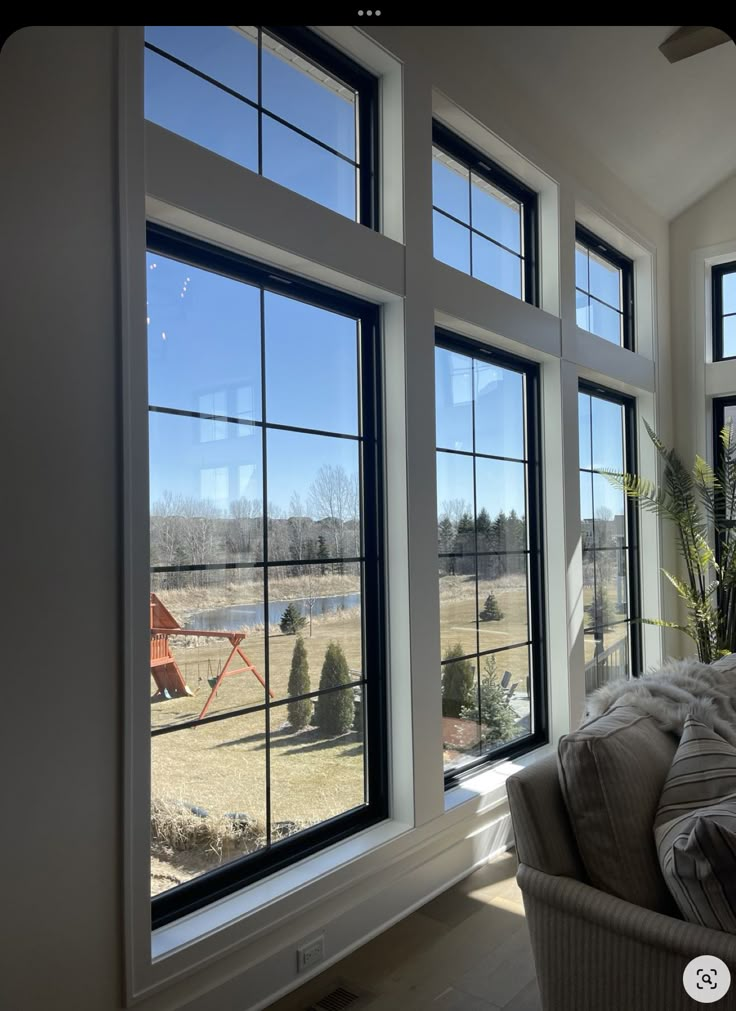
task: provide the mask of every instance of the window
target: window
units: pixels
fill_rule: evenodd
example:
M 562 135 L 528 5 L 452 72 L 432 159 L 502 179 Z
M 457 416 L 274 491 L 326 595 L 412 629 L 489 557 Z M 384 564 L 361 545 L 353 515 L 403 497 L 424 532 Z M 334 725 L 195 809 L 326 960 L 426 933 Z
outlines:
M 635 473 L 637 468 L 635 438 L 634 401 L 601 388 L 581 383 L 579 395 L 579 443 L 584 592 L 585 681 L 587 694 L 614 678 L 637 676 L 641 670 L 638 542 L 638 517 L 635 504 L 609 482 L 603 471 Z
M 719 360 L 736 357 L 736 261 L 712 267 L 713 352 L 714 360 Z
M 371 228 L 376 226 L 376 150 L 377 80 L 307 28 L 247 26 L 147 26 L 145 32 L 145 118 Z
M 435 121 L 433 128 L 433 206 L 434 256 L 445 263 L 530 303 L 537 304 L 537 195 L 528 187 Z
M 633 261 L 618 252 L 579 223 L 576 227 L 576 305 L 577 325 L 583 329 L 630 350 L 634 350 L 633 315 Z
M 538 366 L 444 332 L 438 332 L 435 359 L 437 438 L 438 539 L 441 635 L 441 665 L 444 757 L 447 783 L 491 757 L 518 753 L 546 739 L 544 681 L 539 432 Z
M 287 276 L 277 276 L 235 256 L 153 227 L 149 232 L 148 281 L 151 598 L 152 873 L 153 925 L 163 924 L 289 862 L 386 816 L 380 408 L 377 315 L 370 305 Z

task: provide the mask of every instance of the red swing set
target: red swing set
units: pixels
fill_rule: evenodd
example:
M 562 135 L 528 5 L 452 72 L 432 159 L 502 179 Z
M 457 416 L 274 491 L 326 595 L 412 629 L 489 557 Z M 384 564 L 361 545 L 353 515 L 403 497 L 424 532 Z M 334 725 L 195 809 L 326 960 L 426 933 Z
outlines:
M 155 593 L 150 593 L 150 604 L 151 653 L 150 658 L 151 673 L 158 690 L 153 698 L 193 696 L 171 651 L 169 636 L 178 635 L 199 637 L 226 638 L 230 643 L 232 648 L 197 719 L 204 717 L 225 677 L 250 671 L 265 689 L 265 682 L 256 668 L 241 648 L 240 644 L 246 636 L 246 632 L 219 631 L 182 628 Z M 238 655 L 245 665 L 230 668 L 230 663 Z M 274 692 L 268 691 L 272 699 Z

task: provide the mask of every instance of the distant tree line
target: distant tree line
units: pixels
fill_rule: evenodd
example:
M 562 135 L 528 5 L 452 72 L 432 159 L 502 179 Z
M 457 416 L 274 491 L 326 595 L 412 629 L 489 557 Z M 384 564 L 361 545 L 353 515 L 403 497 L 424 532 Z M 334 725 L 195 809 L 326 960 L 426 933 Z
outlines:
M 481 578 L 493 579 L 508 573 L 520 573 L 526 570 L 526 560 L 522 555 L 506 554 L 510 552 L 523 552 L 527 549 L 525 519 L 512 510 L 508 514 L 502 511 L 492 518 L 485 507 L 480 510 L 474 523 L 472 508 L 464 501 L 444 502 L 438 525 L 438 548 L 440 555 L 440 573 L 444 575 L 467 575 L 475 572 L 475 552 L 499 552 L 494 555 L 478 555 L 478 573 Z
M 262 561 L 264 554 L 264 535 L 268 535 L 268 560 L 294 563 L 272 571 L 272 576 L 298 574 L 304 570 L 303 560 L 317 560 L 320 564 L 310 568 L 315 575 L 344 571 L 344 564 L 333 559 L 360 555 L 360 528 L 357 477 L 348 475 L 342 466 L 326 465 L 320 468 L 304 502 L 296 491 L 291 498 L 288 511 L 270 502 L 265 521 L 260 500 L 243 497 L 231 502 L 227 512 L 210 500 L 185 496 L 167 491 L 152 505 L 150 520 L 151 564 L 157 566 L 199 565 L 228 561 Z M 160 589 L 207 585 L 211 578 L 206 571 L 183 571 L 160 574 L 158 581 Z

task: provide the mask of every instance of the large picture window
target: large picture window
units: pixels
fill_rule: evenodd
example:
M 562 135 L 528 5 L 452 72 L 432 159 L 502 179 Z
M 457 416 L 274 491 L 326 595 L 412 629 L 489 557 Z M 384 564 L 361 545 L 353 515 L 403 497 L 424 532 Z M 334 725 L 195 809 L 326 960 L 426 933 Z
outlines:
M 712 267 L 712 306 L 713 352 L 714 361 L 736 357 L 736 261 Z
M 641 651 L 639 591 L 638 516 L 635 504 L 610 482 L 602 471 L 636 473 L 635 406 L 632 400 L 599 387 L 581 383 L 579 394 L 579 443 L 584 592 L 585 683 L 587 693 L 616 678 L 638 676 L 641 672 Z
M 576 314 L 578 326 L 607 340 L 630 350 L 634 349 L 633 272 L 633 262 L 579 223 L 576 227 Z
M 443 262 L 527 302 L 537 304 L 537 193 L 436 121 L 433 126 L 433 216 L 434 256 Z
M 376 179 L 377 79 L 306 28 L 275 26 L 147 26 L 145 30 L 145 118 L 371 228 L 377 225 Z
M 489 758 L 520 752 L 546 739 L 542 582 L 538 366 L 442 331 L 438 333 L 435 357 L 437 437 L 437 479 L 443 741 L 447 784 Z
M 369 304 L 258 267 L 242 259 L 158 229 L 150 229 L 147 261 L 150 447 L 152 832 L 151 874 L 154 925 L 160 925 L 305 854 L 386 816 L 380 407 L 377 314 Z

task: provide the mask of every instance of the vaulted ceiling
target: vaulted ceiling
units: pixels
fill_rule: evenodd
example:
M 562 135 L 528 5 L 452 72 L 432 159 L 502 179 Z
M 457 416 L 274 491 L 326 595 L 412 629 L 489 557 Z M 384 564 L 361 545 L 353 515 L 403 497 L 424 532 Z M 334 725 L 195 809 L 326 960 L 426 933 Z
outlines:
M 473 30 L 486 33 L 489 54 L 533 101 L 563 123 L 574 138 L 667 219 L 672 219 L 736 170 L 736 46 L 731 42 L 671 65 L 657 47 L 677 26 L 483 26 Z

